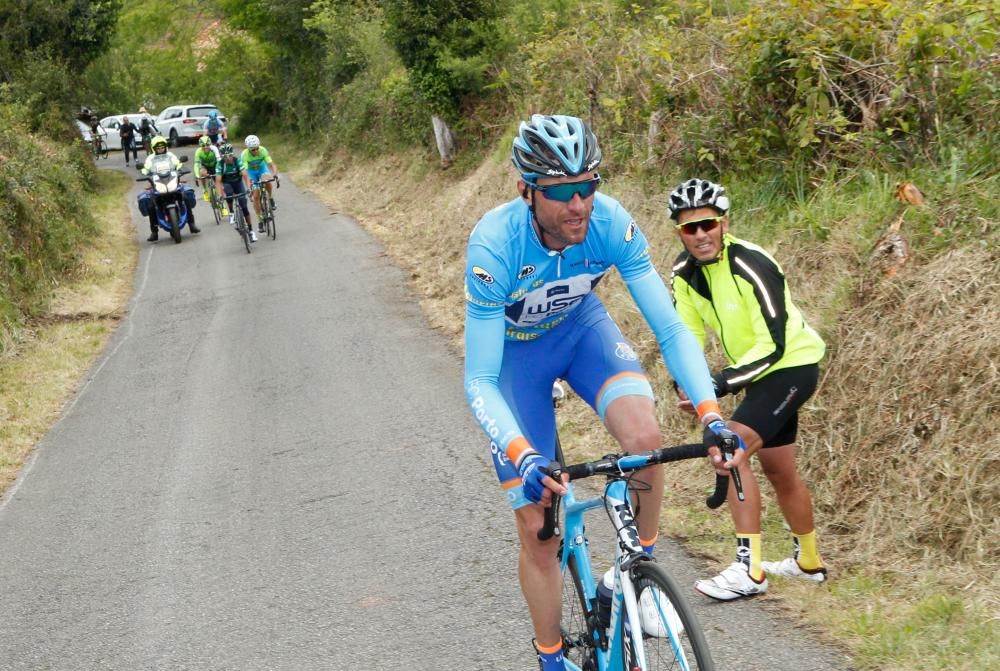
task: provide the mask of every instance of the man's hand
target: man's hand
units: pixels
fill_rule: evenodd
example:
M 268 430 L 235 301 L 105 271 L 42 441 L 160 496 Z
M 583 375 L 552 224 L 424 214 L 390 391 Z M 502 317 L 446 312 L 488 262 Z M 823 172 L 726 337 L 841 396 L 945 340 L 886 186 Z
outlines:
M 720 419 L 715 419 L 706 426 L 703 435 L 703 442 L 708 447 L 710 461 L 718 474 L 723 475 L 728 475 L 746 461 L 746 446 L 742 438 L 736 433 L 730 430 L 724 421 Z
M 697 417 L 697 411 L 694 406 L 692 401 L 688 397 L 684 391 L 675 383 L 676 391 L 678 395 L 677 407 L 684 412 Z
M 566 492 L 566 488 L 551 477 L 547 468 L 549 460 L 537 453 L 532 453 L 524 457 L 519 467 L 519 471 L 522 481 L 523 490 L 527 499 L 533 503 L 540 503 L 547 508 L 551 503 L 552 492 L 563 496 Z

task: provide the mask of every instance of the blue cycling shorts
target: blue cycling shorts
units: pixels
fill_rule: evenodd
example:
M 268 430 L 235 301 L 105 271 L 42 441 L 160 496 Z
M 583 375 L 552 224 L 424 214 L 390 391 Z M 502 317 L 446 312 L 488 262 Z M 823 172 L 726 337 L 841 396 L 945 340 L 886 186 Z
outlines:
M 653 398 L 652 389 L 631 346 L 597 297 L 591 292 L 564 321 L 545 335 L 530 341 L 505 341 L 502 366 L 499 381 L 500 391 L 532 447 L 550 460 L 555 458 L 556 423 L 552 398 L 552 386 L 556 379 L 562 379 L 604 419 L 608 406 L 618 398 L 631 395 Z M 490 444 L 493 461 L 500 482 L 512 507 L 516 509 L 529 504 L 522 491 L 521 480 L 515 467 L 495 444 Z
M 251 183 L 261 181 L 263 177 L 270 174 L 266 163 L 265 162 L 259 170 L 250 169 L 248 168 L 247 170 Z

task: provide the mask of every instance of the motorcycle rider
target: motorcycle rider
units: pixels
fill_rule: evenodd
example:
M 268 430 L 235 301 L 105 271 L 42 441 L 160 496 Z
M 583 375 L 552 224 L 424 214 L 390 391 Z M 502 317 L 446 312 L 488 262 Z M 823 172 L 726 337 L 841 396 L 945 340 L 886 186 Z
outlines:
M 173 168 L 180 171 L 182 164 L 176 155 L 168 151 L 168 142 L 163 136 L 155 136 L 151 143 L 153 153 L 146 157 L 141 173 L 145 175 L 149 175 L 156 157 L 165 155 L 169 157 Z M 158 241 L 158 224 L 154 198 L 150 199 L 148 213 L 151 234 L 146 241 L 153 242 Z M 200 233 L 200 229 L 196 225 L 193 210 L 188 207 L 188 225 L 192 234 Z

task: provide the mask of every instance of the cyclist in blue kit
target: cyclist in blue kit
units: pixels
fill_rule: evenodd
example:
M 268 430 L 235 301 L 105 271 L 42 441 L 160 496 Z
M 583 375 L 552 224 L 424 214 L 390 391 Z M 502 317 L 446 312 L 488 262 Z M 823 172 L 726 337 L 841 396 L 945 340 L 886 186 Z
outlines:
M 723 421 L 699 343 L 679 319 L 663 281 L 650 260 L 646 239 L 622 204 L 599 192 L 601 153 L 595 134 L 577 117 L 536 115 L 521 124 L 512 149 L 512 159 L 520 175 L 517 198 L 486 213 L 471 232 L 466 259 L 465 387 L 469 406 L 490 440 L 495 469 L 515 513 L 520 544 L 519 579 L 533 624 L 541 670 L 564 669 L 559 625 L 561 578 L 555 538 L 542 542 L 536 536 L 553 493 L 562 494 L 565 486 L 548 476 L 548 466 L 555 456 L 555 418 L 550 396 L 554 380 L 562 377 L 597 413 L 625 453 L 645 452 L 661 446 L 652 390 L 631 347 L 592 289 L 615 266 L 656 337 L 668 369 L 690 400 L 705 427 L 705 442 L 718 446 L 723 439 L 739 442 Z M 637 525 L 644 549 L 651 554 L 656 543 L 663 486 L 662 467 L 654 466 L 639 472 Z

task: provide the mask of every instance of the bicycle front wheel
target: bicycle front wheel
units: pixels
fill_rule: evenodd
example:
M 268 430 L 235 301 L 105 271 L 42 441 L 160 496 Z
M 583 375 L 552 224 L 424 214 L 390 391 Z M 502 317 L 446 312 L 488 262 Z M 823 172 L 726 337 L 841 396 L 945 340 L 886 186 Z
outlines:
M 568 556 L 567 569 L 563 575 L 561 620 L 560 625 L 564 646 L 564 655 L 566 659 L 585 671 L 597 671 L 594 634 L 591 624 L 595 622 L 595 618 L 590 615 L 590 610 L 580 577 L 575 555 Z
M 693 671 L 714 671 L 715 667 L 703 631 L 695 614 L 685 599 L 679 586 L 663 567 L 650 561 L 636 563 L 631 572 L 633 582 L 640 606 L 643 634 L 641 643 L 644 649 L 646 665 L 643 671 L 660 671 L 686 669 Z

